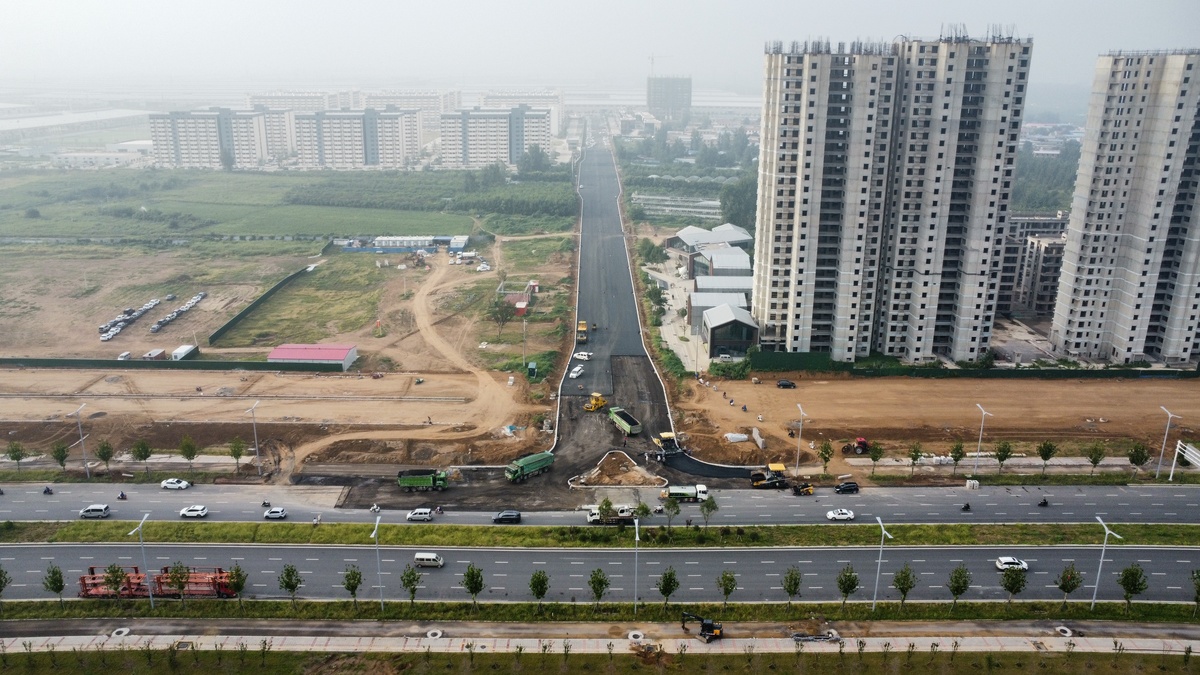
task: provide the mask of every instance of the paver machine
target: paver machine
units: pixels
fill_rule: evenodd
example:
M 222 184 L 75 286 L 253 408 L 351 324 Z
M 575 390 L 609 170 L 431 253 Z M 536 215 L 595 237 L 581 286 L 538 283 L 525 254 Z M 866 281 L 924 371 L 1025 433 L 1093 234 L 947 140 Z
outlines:
M 690 613 L 682 612 L 681 627 L 686 633 L 688 630 L 687 625 L 689 620 L 694 621 L 700 624 L 700 629 L 696 636 L 699 639 L 707 643 L 723 638 L 723 624 L 710 619 L 706 619 Z

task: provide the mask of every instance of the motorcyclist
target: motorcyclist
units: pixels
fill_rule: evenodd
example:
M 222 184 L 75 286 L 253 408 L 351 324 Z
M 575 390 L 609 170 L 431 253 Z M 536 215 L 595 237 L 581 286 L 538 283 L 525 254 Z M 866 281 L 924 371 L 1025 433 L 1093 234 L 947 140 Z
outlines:
M 268 500 L 263 500 L 261 504 L 261 507 L 267 508 L 271 508 L 271 504 Z
M 119 501 L 120 500 L 125 500 L 127 499 L 126 494 L 122 491 L 121 491 L 118 496 Z
M 968 513 L 971 509 L 969 502 L 964 504 L 962 508 L 962 511 L 968 511 Z
M 43 491 L 44 496 L 45 495 L 49 495 L 53 494 L 53 490 L 50 486 L 46 486 Z
M 1048 499 L 1044 497 L 1038 504 L 1038 506 L 1043 507 L 1045 507 L 1049 505 Z

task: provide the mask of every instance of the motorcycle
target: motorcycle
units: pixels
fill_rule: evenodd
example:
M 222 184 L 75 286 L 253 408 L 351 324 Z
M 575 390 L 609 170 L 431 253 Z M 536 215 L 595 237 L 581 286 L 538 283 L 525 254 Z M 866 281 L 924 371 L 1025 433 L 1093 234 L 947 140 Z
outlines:
M 435 514 L 439 514 L 439 515 L 443 513 L 443 511 L 442 507 L 438 506 L 437 506 L 434 511 Z
M 664 512 L 664 508 L 662 505 L 658 505 L 653 508 L 653 513 L 658 514 L 663 514 Z
M 120 492 L 118 496 L 118 500 L 127 500 L 127 498 L 126 494 L 122 491 L 123 492 Z
M 1043 498 L 1038 504 L 1039 507 L 1048 507 L 1049 503 L 1047 499 Z
M 51 487 L 47 486 L 48 487 L 45 487 L 42 494 L 45 495 L 52 495 L 53 491 Z
M 965 512 L 967 512 L 971 511 L 971 507 L 969 503 L 965 503 L 962 507 L 961 510 Z
M 380 507 L 376 504 L 372 504 L 369 510 L 374 513 L 379 513 L 380 511 Z
M 263 500 L 260 506 L 264 508 L 269 508 L 271 507 L 271 503 L 267 500 Z

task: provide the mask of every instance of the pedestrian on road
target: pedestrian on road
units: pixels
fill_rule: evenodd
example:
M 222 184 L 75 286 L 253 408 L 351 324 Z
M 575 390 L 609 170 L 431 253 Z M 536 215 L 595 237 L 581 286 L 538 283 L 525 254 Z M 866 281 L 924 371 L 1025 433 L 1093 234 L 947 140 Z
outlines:
M 625 447 L 627 446 L 628 437 L 627 435 L 623 438 L 623 442 L 622 446 Z
M 733 399 L 730 399 L 729 402 L 729 404 L 731 407 L 734 406 L 735 403 Z

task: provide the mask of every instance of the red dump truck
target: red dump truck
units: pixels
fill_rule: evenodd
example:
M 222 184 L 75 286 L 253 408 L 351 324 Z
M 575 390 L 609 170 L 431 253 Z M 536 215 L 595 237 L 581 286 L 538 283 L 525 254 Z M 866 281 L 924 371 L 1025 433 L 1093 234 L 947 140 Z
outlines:
M 106 585 L 106 567 L 88 567 L 88 573 L 79 578 L 80 589 L 79 597 L 101 599 L 148 597 L 151 589 L 156 597 L 180 597 L 180 591 L 169 583 L 169 567 L 164 567 L 147 582 L 147 575 L 136 566 L 124 567 L 125 579 L 119 591 L 115 592 Z M 188 580 L 181 595 L 187 598 L 231 598 L 236 596 L 229 583 L 229 574 L 221 568 L 200 568 L 190 567 Z

